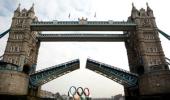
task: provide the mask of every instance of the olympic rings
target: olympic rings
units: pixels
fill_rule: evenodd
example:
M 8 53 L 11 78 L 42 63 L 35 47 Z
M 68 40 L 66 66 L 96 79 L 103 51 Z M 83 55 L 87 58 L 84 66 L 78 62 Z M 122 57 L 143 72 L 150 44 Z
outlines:
M 84 92 L 85 96 L 89 96 L 90 94 L 90 92 L 88 88 L 84 88 Z
M 75 86 L 71 86 L 69 90 L 69 92 L 72 96 L 76 94 L 76 87 Z M 74 89 L 73 91 L 72 93 L 72 89 Z
M 77 89 L 77 93 L 80 97 L 81 96 L 84 94 L 84 91 L 82 87 L 78 87 Z
M 87 97 L 89 97 L 90 93 L 89 89 L 88 88 L 84 88 L 84 89 L 81 87 L 76 88 L 75 86 L 71 86 L 69 90 L 68 95 L 71 94 L 73 96 L 77 95 L 76 94 L 81 97 L 83 95 Z

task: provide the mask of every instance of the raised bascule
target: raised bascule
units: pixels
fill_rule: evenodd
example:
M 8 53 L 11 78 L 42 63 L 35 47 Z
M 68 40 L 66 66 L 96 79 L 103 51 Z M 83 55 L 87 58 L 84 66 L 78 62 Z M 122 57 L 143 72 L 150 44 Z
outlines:
M 148 5 L 146 10 L 142 8 L 140 10 L 136 9 L 133 4 L 132 7 L 131 15 L 129 16 L 127 21 L 89 21 L 83 18 L 76 21 L 60 21 L 56 20 L 50 21 L 39 21 L 35 14 L 33 5 L 29 10 L 25 9 L 20 10 L 20 4 L 14 12 L 10 29 L 1 34 L 0 35 L 0 39 L 8 33 L 9 33 L 9 36 L 4 54 L 0 63 L 0 98 L 7 100 L 12 98 L 13 100 L 24 99 L 34 100 L 38 96 L 41 85 L 42 85 L 50 81 L 75 70 L 79 69 L 80 63 L 78 59 L 73 60 L 68 62 L 53 66 L 39 71 L 35 71 L 36 67 L 38 53 L 41 42 L 73 41 L 82 42 L 94 42 L 124 42 L 127 50 L 129 65 L 130 72 L 101 62 L 90 59 L 87 59 L 86 68 L 102 75 L 124 86 L 126 100 L 143 100 L 147 99 L 158 100 L 168 100 L 170 93 L 170 73 L 168 65 L 170 63 L 165 60 L 170 61 L 169 59 L 165 57 L 161 44 L 158 33 L 160 33 L 168 39 L 170 40 L 170 36 L 165 33 L 159 29 L 156 24 L 154 15 L 152 10 Z M 123 31 L 123 34 L 56 34 L 45 34 L 39 33 L 43 31 L 104 31 Z

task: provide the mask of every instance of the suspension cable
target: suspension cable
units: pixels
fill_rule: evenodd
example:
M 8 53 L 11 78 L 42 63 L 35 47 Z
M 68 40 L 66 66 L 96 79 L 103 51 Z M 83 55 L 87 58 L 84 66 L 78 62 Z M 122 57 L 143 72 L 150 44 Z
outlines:
M 158 28 L 158 32 L 162 34 L 163 36 L 169 40 L 170 40 L 170 36 L 161 30 L 159 29 Z
M 1 34 L 0 33 L 0 38 L 1 38 L 7 34 L 10 30 L 9 28 L 8 30 L 7 30 Z
M 3 58 L 3 55 L 0 56 L 0 62 Z
M 168 61 L 165 62 L 169 65 L 170 65 L 170 59 L 166 57 L 164 58 Z

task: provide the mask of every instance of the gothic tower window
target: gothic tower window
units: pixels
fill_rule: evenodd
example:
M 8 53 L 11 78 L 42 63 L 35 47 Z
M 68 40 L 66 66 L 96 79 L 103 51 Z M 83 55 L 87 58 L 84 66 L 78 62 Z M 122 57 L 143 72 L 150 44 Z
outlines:
M 13 63 L 15 63 L 15 58 L 14 60 L 13 58 L 11 63 L 15 64 Z
M 153 52 L 153 50 L 154 49 L 150 48 L 150 52 Z
M 20 35 L 20 39 L 22 39 L 23 38 L 21 33 Z
M 28 49 L 27 54 L 28 57 L 30 54 L 30 49 Z
M 12 63 L 12 58 L 10 56 L 8 59 L 9 63 Z
M 19 52 L 19 47 L 17 46 L 15 46 L 15 52 Z
M 17 33 L 15 36 L 15 39 L 18 39 Z
M 10 52 L 13 52 L 13 46 L 10 47 Z

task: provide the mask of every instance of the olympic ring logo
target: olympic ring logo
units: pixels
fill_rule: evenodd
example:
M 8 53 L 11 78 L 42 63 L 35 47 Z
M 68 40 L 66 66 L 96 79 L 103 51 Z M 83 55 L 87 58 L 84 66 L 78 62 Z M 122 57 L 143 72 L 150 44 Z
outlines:
M 85 97 L 89 97 L 90 93 L 89 89 L 88 88 L 84 88 L 84 89 L 81 87 L 76 88 L 75 86 L 71 86 L 69 90 L 68 95 L 72 94 L 70 95 L 74 97 L 75 95 L 79 95 L 77 96 L 82 97 L 84 94 Z

